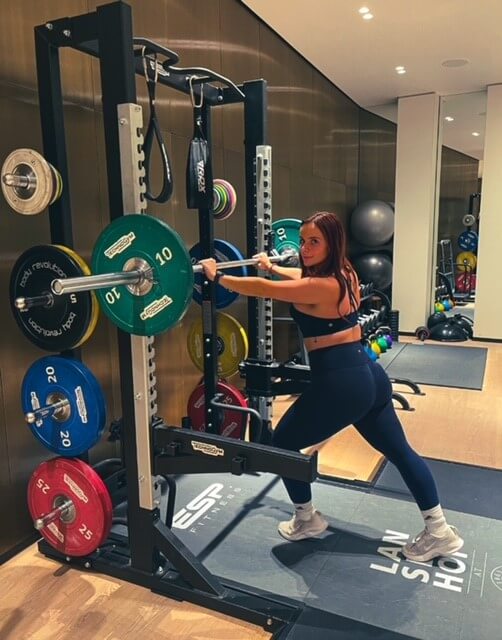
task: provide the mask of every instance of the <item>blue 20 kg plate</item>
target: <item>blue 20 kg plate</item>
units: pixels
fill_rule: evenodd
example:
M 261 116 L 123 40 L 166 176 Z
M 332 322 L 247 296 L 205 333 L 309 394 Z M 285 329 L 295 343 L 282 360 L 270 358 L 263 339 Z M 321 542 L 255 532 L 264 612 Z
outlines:
M 236 261 L 244 259 L 239 249 L 227 241 L 215 239 L 214 243 L 215 253 L 216 262 Z M 232 304 L 238 298 L 239 294 L 231 291 L 217 284 L 215 295 L 215 304 L 217 309 L 222 309 Z M 202 304 L 202 286 L 203 274 L 195 274 L 194 281 L 193 298 L 198 304 Z M 203 258 L 200 244 L 198 243 L 189 250 L 192 263 L 194 265 Z M 236 276 L 247 276 L 247 269 L 244 265 L 224 270 L 226 274 Z
M 25 375 L 22 385 L 22 405 L 25 415 L 39 408 L 49 406 L 59 401 L 67 400 L 69 404 L 57 411 L 50 411 L 45 415 L 40 415 L 30 427 L 35 437 L 48 449 L 62 456 L 73 457 L 83 454 L 99 441 L 105 424 L 106 416 L 105 400 L 100 385 L 90 370 L 79 361 L 58 356 L 47 356 L 34 362 Z
M 478 245 L 478 235 L 475 231 L 471 230 L 466 230 L 459 235 L 458 242 L 458 246 L 465 251 L 469 251 L 476 252 Z

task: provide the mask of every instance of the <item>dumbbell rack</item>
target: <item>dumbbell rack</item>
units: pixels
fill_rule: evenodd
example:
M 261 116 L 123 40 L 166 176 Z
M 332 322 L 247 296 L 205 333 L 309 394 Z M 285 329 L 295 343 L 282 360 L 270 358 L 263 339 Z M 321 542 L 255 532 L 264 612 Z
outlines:
M 129 581 L 178 600 L 186 600 L 260 625 L 272 632 L 280 632 L 300 613 L 298 603 L 221 579 L 211 574 L 170 530 L 174 493 L 171 474 L 267 471 L 304 481 L 312 482 L 316 475 L 316 455 L 308 456 L 226 438 L 210 433 L 197 433 L 164 425 L 161 420 L 154 420 L 155 390 L 149 378 L 153 353 L 151 339 L 118 331 L 118 351 L 121 376 L 122 417 L 121 440 L 127 487 L 127 536 L 114 535 L 88 557 L 66 557 L 42 539 L 38 548 L 47 556 Z M 69 47 L 99 59 L 100 65 L 110 219 L 114 220 L 128 212 L 144 212 L 142 152 L 142 111 L 136 100 L 135 74 L 143 74 L 142 60 L 135 56 L 131 9 L 124 2 L 114 2 L 97 8 L 95 12 L 52 21 L 34 28 L 42 135 L 45 158 L 60 170 L 64 184 L 69 185 L 59 58 L 59 48 Z M 271 204 L 265 169 L 271 170 L 270 150 L 264 146 L 266 125 L 266 83 L 262 80 L 244 82 L 237 93 L 232 87 L 219 88 L 204 81 L 203 129 L 210 144 L 210 111 L 213 106 L 244 102 L 247 248 L 249 256 L 267 247 L 271 218 Z M 248 318 L 251 357 L 271 358 L 271 304 L 249 299 Z M 203 292 L 204 342 L 209 345 L 204 372 L 207 398 L 213 398 L 216 388 L 216 366 L 215 315 L 212 283 L 204 283 Z M 65 188 L 61 198 L 49 207 L 51 241 L 73 247 L 73 237 L 69 189 Z M 200 236 L 204 255 L 213 255 L 214 240 L 211 210 L 199 210 Z M 156 480 L 160 476 L 171 480 L 167 519 L 161 521 Z M 158 82 L 188 94 L 190 90 L 187 78 L 179 75 L 159 72 Z

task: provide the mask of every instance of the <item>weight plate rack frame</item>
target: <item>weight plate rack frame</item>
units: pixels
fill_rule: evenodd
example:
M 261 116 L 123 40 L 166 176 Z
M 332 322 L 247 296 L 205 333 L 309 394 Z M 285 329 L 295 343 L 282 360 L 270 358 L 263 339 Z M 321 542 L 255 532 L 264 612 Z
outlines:
M 115 549 L 106 544 L 90 556 L 79 559 L 65 558 L 45 541 L 39 543 L 40 550 L 46 555 L 141 585 L 158 593 L 195 603 L 262 626 L 272 633 L 281 632 L 301 613 L 298 603 L 275 595 L 259 594 L 248 588 L 214 576 L 177 539 L 158 518 L 155 504 L 150 508 L 140 508 L 141 485 L 151 483 L 138 469 L 148 468 L 148 474 L 168 474 L 170 468 L 181 467 L 188 473 L 196 464 L 213 465 L 214 470 L 230 471 L 229 460 L 247 458 L 250 469 L 266 468 L 276 474 L 286 465 L 293 478 L 310 482 L 315 478 L 316 468 L 314 456 L 279 451 L 269 447 L 223 438 L 207 433 L 197 435 L 201 447 L 223 447 L 229 454 L 222 459 L 196 455 L 190 448 L 193 435 L 178 429 L 156 427 L 155 446 L 190 452 L 186 460 L 157 455 L 151 460 L 154 447 L 138 447 L 146 433 L 136 427 L 138 413 L 145 417 L 140 422 L 149 425 L 148 384 L 135 378 L 135 368 L 147 373 L 146 338 L 132 336 L 118 331 L 118 351 L 122 382 L 121 387 L 124 449 L 129 506 L 127 543 L 115 535 Z M 158 83 L 189 95 L 185 69 L 180 74 L 172 71 L 179 57 L 168 49 L 144 38 L 133 38 L 132 11 L 126 2 L 112 2 L 80 16 L 50 20 L 34 28 L 44 157 L 60 171 L 64 186 L 69 186 L 59 59 L 55 53 L 61 47 L 68 47 L 100 59 L 106 161 L 108 180 L 108 209 L 112 221 L 130 211 L 138 212 L 134 192 L 139 192 L 140 184 L 132 168 L 138 159 L 127 144 L 117 154 L 117 141 L 128 136 L 133 140 L 127 117 L 120 114 L 120 106 L 127 105 L 132 113 L 138 108 L 134 75 L 144 75 L 143 62 L 154 66 L 158 72 Z M 211 145 L 211 108 L 242 102 L 244 119 L 245 197 L 247 256 L 257 252 L 256 233 L 257 224 L 255 160 L 256 146 L 265 144 L 267 135 L 267 107 L 266 84 L 263 80 L 246 81 L 238 87 L 218 74 L 204 69 L 204 104 L 201 111 L 203 133 Z M 64 188 L 60 198 L 49 207 L 51 242 L 73 247 L 70 188 Z M 199 233 L 205 244 L 205 255 L 213 255 L 213 217 L 210 211 L 199 211 Z M 250 299 L 248 307 L 251 358 L 258 356 L 257 301 Z M 205 367 L 205 384 L 213 387 L 207 391 L 214 396 L 216 384 L 216 348 Z M 205 332 L 211 332 L 214 325 L 214 311 L 205 313 Z M 203 309 L 210 303 L 212 290 L 209 284 L 203 292 Z M 162 555 L 174 561 L 172 569 L 165 566 L 159 571 Z M 200 97 L 200 85 L 194 82 L 196 98 Z M 153 56 L 158 53 L 162 56 L 161 61 Z M 164 570 L 170 574 L 163 580 Z

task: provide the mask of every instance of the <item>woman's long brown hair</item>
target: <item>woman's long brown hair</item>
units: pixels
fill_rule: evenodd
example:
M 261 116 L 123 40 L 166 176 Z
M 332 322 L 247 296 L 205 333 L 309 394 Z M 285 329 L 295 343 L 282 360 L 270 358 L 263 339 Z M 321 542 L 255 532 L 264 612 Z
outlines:
M 315 224 L 323 235 L 328 245 L 328 256 L 322 263 L 311 268 L 305 267 L 300 252 L 300 263 L 302 271 L 302 276 L 325 277 L 333 276 L 337 280 L 341 292 L 339 302 L 339 307 L 348 291 L 350 306 L 356 311 L 359 305 L 351 282 L 358 283 L 357 275 L 346 254 L 346 234 L 343 226 L 338 216 L 334 213 L 321 211 L 315 213 L 302 221 L 302 226 L 309 223 Z

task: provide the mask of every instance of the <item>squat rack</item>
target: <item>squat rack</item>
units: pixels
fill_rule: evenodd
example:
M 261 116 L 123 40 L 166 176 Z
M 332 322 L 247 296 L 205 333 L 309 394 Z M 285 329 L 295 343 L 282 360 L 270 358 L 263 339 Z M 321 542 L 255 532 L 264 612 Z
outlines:
M 184 599 L 260 625 L 279 634 L 299 613 L 301 604 L 220 579 L 211 574 L 171 531 L 169 518 L 161 522 L 156 477 L 179 473 L 255 472 L 266 471 L 310 482 L 316 477 L 316 455 L 308 456 L 204 433 L 172 428 L 153 418 L 156 409 L 151 381 L 151 363 L 154 351 L 150 339 L 117 331 L 121 377 L 122 417 L 121 441 L 127 488 L 127 538 L 114 535 L 90 556 L 82 558 L 66 558 L 42 539 L 38 546 L 45 555 L 130 581 L 176 599 Z M 38 86 L 44 155 L 60 172 L 65 185 L 69 185 L 59 58 L 59 48 L 69 47 L 99 59 L 100 64 L 110 220 L 114 220 L 130 211 L 145 212 L 141 143 L 142 113 L 136 102 L 135 73 L 144 74 L 136 45 L 145 53 L 159 53 L 167 57 L 159 69 L 158 82 L 188 94 L 190 89 L 187 75 L 195 71 L 172 72 L 176 54 L 147 40 L 133 38 L 131 8 L 120 0 L 97 8 L 94 12 L 70 18 L 63 18 L 35 27 Z M 244 103 L 247 250 L 249 255 L 266 248 L 271 219 L 270 175 L 271 167 L 270 149 L 266 147 L 266 83 L 262 80 L 246 82 L 238 87 L 229 82 L 221 89 L 210 82 L 227 80 L 208 70 L 198 69 L 195 83 L 204 82 L 203 129 L 210 145 L 212 107 L 239 102 Z M 271 302 L 249 299 L 248 318 L 251 357 L 271 359 Z M 211 337 L 204 374 L 207 397 L 214 397 L 216 386 L 216 343 L 214 339 L 215 315 L 212 283 L 203 285 L 204 340 Z M 49 209 L 51 241 L 73 247 L 73 238 L 70 196 L 68 188 Z M 212 211 L 199 209 L 199 232 L 204 255 L 213 255 L 214 238 Z M 265 399 L 265 410 L 272 404 L 266 399 L 254 398 L 255 403 Z M 169 499 L 172 507 L 175 491 L 171 489 Z

